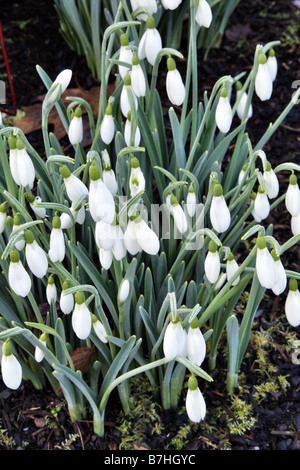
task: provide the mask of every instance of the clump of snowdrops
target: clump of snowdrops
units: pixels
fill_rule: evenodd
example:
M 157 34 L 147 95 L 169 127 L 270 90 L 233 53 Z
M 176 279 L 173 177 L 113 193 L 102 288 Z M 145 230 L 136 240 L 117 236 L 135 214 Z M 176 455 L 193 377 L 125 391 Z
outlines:
M 257 46 L 249 74 L 220 77 L 209 96 L 198 97 L 197 78 L 196 18 L 199 13 L 192 0 L 189 11 L 189 41 L 188 58 L 184 79 L 178 69 L 183 54 L 163 45 L 153 17 L 145 10 L 139 19 L 121 1 L 113 23 L 105 30 L 102 46 L 102 70 L 98 117 L 95 123 L 89 103 L 80 98 L 70 96 L 67 108 L 60 97 L 67 88 L 72 76 L 71 70 L 63 70 L 54 81 L 37 65 L 37 70 L 47 89 L 42 110 L 42 129 L 46 158 L 41 158 L 19 128 L 0 126 L 1 177 L 0 240 L 1 247 L 0 336 L 2 343 L 1 374 L 6 386 L 16 390 L 23 380 L 29 380 L 39 389 L 50 385 L 66 398 L 72 419 L 80 420 L 89 412 L 93 414 L 94 432 L 103 437 L 105 412 L 112 390 L 117 389 L 123 410 L 130 412 L 130 378 L 138 374 L 146 374 L 156 400 L 160 400 L 164 409 L 175 408 L 181 396 L 186 396 L 186 410 L 190 419 L 197 423 L 206 417 L 206 402 L 201 390 L 204 381 L 211 382 L 210 372 L 216 367 L 221 336 L 227 337 L 227 391 L 233 393 L 238 382 L 238 374 L 249 340 L 253 319 L 266 289 L 270 289 L 277 295 L 286 295 L 286 317 L 292 326 L 300 324 L 299 274 L 284 268 L 281 259 L 285 251 L 299 241 L 300 194 L 297 182 L 298 164 L 288 163 L 272 168 L 263 147 L 298 100 L 299 91 L 254 146 L 246 131 L 247 120 L 256 114 L 251 100 L 255 92 L 261 101 L 271 100 L 277 72 L 276 42 Z M 272 208 L 284 203 L 291 216 L 291 238 L 281 246 L 265 222 Z M 74 151 L 66 156 L 55 135 L 48 131 L 48 115 L 55 105 Z M 168 115 L 172 131 L 168 134 L 156 81 L 162 68 L 166 67 L 166 90 L 170 104 Z M 291 172 L 288 190 L 280 196 L 277 174 L 282 170 Z M 74 353 L 89 350 L 89 361 L 84 370 L 74 367 Z M 83 147 L 83 112 L 89 117 L 91 144 L 88 149 Z M 249 300 L 240 321 L 232 312 L 246 290 Z M 114 93 L 107 99 L 107 85 L 113 69 L 116 73 Z M 209 27 L 211 12 L 207 2 L 201 16 Z M 111 54 L 116 40 L 120 45 L 118 52 Z M 244 240 L 250 241 L 248 252 Z M 121 13 L 127 21 L 119 21 Z

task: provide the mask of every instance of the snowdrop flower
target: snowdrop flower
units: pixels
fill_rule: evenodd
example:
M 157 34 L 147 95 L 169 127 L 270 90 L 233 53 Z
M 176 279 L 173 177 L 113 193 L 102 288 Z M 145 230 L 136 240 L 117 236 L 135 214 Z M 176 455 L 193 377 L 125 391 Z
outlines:
M 18 235 L 19 237 L 21 234 L 21 238 L 18 239 L 15 243 L 15 248 L 20 251 L 22 251 L 25 245 L 24 235 L 24 231 L 22 230 L 21 230 Z M 21 218 L 19 213 L 17 213 L 14 218 L 13 221 L 13 225 L 12 230 L 13 232 L 18 229 L 21 225 Z
M 209 4 L 206 0 L 199 0 L 198 9 L 197 7 L 195 18 L 196 22 L 201 26 L 208 28 L 210 27 L 212 20 L 212 12 L 211 8 Z
M 275 81 L 277 75 L 278 69 L 278 65 L 275 52 L 273 48 L 271 48 L 269 54 L 267 61 L 267 64 L 272 81 Z
M 219 254 L 217 250 L 217 245 L 212 239 L 209 243 L 209 248 L 205 259 L 204 266 L 205 274 L 210 283 L 213 284 L 218 280 L 220 274 L 220 270 L 221 268 Z
M 230 212 L 223 195 L 223 191 L 222 187 L 219 183 L 215 183 L 213 189 L 213 195 L 210 207 L 210 218 L 212 226 L 217 232 L 222 233 L 226 231 L 230 227 L 231 217 Z
M 290 325 L 296 327 L 300 325 L 300 293 L 298 287 L 298 283 L 296 279 L 291 278 L 289 282 L 289 291 L 286 299 L 285 306 L 285 311 L 286 317 Z
M 274 171 L 271 167 L 271 165 L 268 161 L 267 164 L 266 168 L 263 173 L 263 177 L 265 185 L 265 191 L 267 195 L 270 199 L 276 198 L 278 196 L 279 190 L 279 184 L 278 179 L 275 172 Z
M 0 234 L 2 234 L 4 232 L 5 226 L 7 220 L 6 203 L 7 202 L 5 202 L 0 205 Z
M 47 93 L 43 103 L 43 106 L 48 112 L 51 108 L 60 97 L 62 93 L 66 90 L 71 80 L 72 76 L 72 70 L 68 69 L 66 69 L 61 72 L 58 75 L 52 84 Z
M 26 199 L 28 202 L 35 215 L 41 219 L 44 219 L 46 216 L 46 209 L 42 207 L 37 207 L 36 204 L 38 204 L 42 202 L 42 200 L 40 196 L 36 196 L 36 198 L 33 194 L 29 193 L 26 193 L 25 195 Z
M 188 379 L 188 389 L 186 399 L 186 411 L 189 418 L 192 422 L 198 423 L 205 418 L 206 412 L 206 404 L 202 394 L 198 387 L 197 378 L 193 375 Z
M 222 133 L 227 133 L 230 129 L 232 121 L 232 111 L 228 97 L 226 88 L 224 83 L 221 91 L 218 103 L 216 109 L 215 117 L 216 123 L 217 126 Z
M 181 4 L 182 0 L 162 0 L 162 4 L 165 9 L 175 10 L 180 4 Z
M 156 0 L 130 0 L 131 2 L 132 10 L 134 11 L 138 9 L 144 9 L 150 15 L 154 15 L 157 11 L 157 5 Z M 136 18 L 140 20 L 146 21 L 148 17 L 148 15 L 143 13 L 139 13 Z
M 60 173 L 64 180 L 66 191 L 68 196 L 72 203 L 76 205 L 81 198 L 88 195 L 88 188 L 84 184 L 78 177 L 71 173 L 67 166 L 63 165 L 60 169 Z
M 45 355 L 44 351 L 38 346 L 36 346 L 35 349 L 35 359 L 39 364 L 44 359 Z M 47 340 L 46 337 L 46 333 L 42 333 L 39 338 L 39 340 L 46 348 L 46 344 Z
M 296 175 L 293 173 L 290 177 L 285 199 L 285 205 L 288 211 L 291 215 L 292 217 L 296 217 L 300 212 L 300 192 L 298 184 Z
M 147 28 L 142 37 L 139 44 L 138 49 L 138 56 L 140 60 L 146 58 L 151 65 L 153 66 L 158 55 L 162 48 L 162 42 L 160 34 L 155 27 L 155 19 L 150 15 L 147 19 Z
M 120 105 L 121 111 L 124 117 L 127 118 L 128 114 L 131 110 L 131 101 L 132 99 L 132 104 L 135 109 L 139 108 L 138 107 L 138 103 L 137 98 L 133 92 L 132 90 L 131 83 L 131 78 L 129 73 L 128 72 L 124 78 L 124 85 L 123 85 L 120 97 Z
M 25 297 L 29 294 L 31 287 L 31 279 L 21 262 L 19 254 L 17 250 L 13 249 L 10 253 L 10 262 L 8 272 L 8 280 L 10 287 L 14 292 L 17 295 L 21 297 Z
M 100 248 L 99 251 L 99 260 L 102 267 L 106 270 L 108 270 L 110 267 L 112 263 L 113 259 L 113 254 L 111 249 L 106 250 L 102 248 Z
M 15 390 L 20 386 L 22 379 L 22 369 L 20 364 L 17 358 L 12 352 L 11 344 L 8 338 L 3 344 L 2 348 L 1 367 L 1 373 L 4 384 L 9 388 Z
M 82 111 L 80 106 L 78 106 L 75 111 L 71 120 L 68 132 L 69 139 L 71 144 L 74 145 L 78 144 L 82 141 L 83 137 L 83 128 L 82 115 Z
M 58 75 L 54 81 L 52 85 L 53 88 L 56 84 L 59 84 L 60 86 L 60 94 L 62 94 L 67 88 L 71 80 L 72 76 L 72 70 L 68 69 L 66 69 L 61 72 Z
M 270 99 L 273 89 L 273 84 L 270 72 L 267 64 L 267 60 L 265 54 L 261 52 L 259 58 L 259 62 L 257 74 L 255 80 L 255 92 L 262 102 Z
M 276 253 L 275 250 L 272 250 L 271 253 L 275 263 L 275 276 L 276 280 L 274 285 L 272 288 L 272 290 L 275 295 L 279 295 L 285 290 L 287 283 L 287 276 L 283 265 L 280 258 Z
M 189 188 L 186 200 L 186 206 L 188 214 L 191 218 L 195 215 L 196 209 L 196 197 L 193 185 L 191 184 L 189 187 Z
M 51 305 L 52 300 L 55 305 L 57 298 L 57 291 L 53 275 L 49 275 L 51 276 L 49 277 L 46 289 L 46 296 L 48 304 Z
M 108 189 L 113 195 L 117 194 L 118 188 L 118 186 L 114 170 L 112 170 L 110 166 L 106 166 L 103 171 L 102 178 L 103 176 L 103 182 Z
M 113 231 L 110 224 L 106 222 L 103 219 L 96 222 L 95 231 L 95 240 L 98 247 L 103 249 L 105 250 L 111 250 L 114 242 L 113 237 Z
M 119 56 L 119 61 L 122 62 L 130 64 L 132 63 L 133 52 L 132 51 L 129 47 L 129 40 L 127 34 L 123 33 L 120 37 L 120 44 L 121 44 Z M 129 67 L 127 67 L 123 65 L 118 65 L 118 68 L 120 76 L 121 76 L 123 80 L 125 76 L 128 71 L 129 71 Z
M 140 143 L 141 137 L 141 135 L 140 130 L 138 125 L 136 125 L 135 132 L 133 136 L 133 143 L 131 140 L 132 127 L 131 118 L 131 112 L 129 112 L 127 116 L 127 119 L 125 124 L 124 133 L 124 137 L 127 147 L 129 147 L 132 145 L 136 147 L 138 147 Z
M 163 343 L 163 349 L 164 355 L 167 360 L 175 360 L 176 356 L 185 357 L 187 350 L 187 334 L 180 320 L 178 318 L 176 322 L 171 321 L 167 326 L 164 336 Z
M 48 268 L 48 260 L 46 255 L 44 251 L 38 244 L 29 230 L 25 230 L 24 236 L 26 244 L 25 249 L 25 255 L 27 263 L 31 271 L 37 278 L 41 278 L 45 276 Z
M 107 334 L 105 329 L 102 323 L 97 319 L 96 315 L 92 314 L 92 325 L 95 332 L 97 336 L 100 340 L 101 342 L 106 343 L 108 342 L 107 338 Z
M 85 217 L 85 209 L 83 205 L 75 206 L 73 203 L 70 208 L 73 217 L 72 218 L 69 214 L 65 212 L 61 214 L 60 218 L 61 222 L 61 228 L 62 230 L 71 228 L 74 224 L 75 223 L 77 223 L 81 225 L 84 223 Z
M 123 279 L 123 280 L 120 285 L 118 293 L 118 300 L 120 303 L 124 303 L 126 300 L 129 294 L 130 288 L 130 284 L 128 280 L 129 279 Z
M 185 86 L 182 80 L 181 74 L 176 67 L 175 59 L 169 57 L 167 61 L 167 66 L 168 70 L 166 78 L 166 88 L 168 97 L 172 104 L 178 106 L 182 105 L 185 98 Z
M 205 358 L 206 352 L 206 344 L 202 333 L 198 325 L 198 320 L 194 319 L 190 324 L 189 329 L 187 335 L 187 356 L 190 361 L 200 367 Z
M 115 215 L 115 205 L 112 193 L 111 192 L 104 183 L 100 176 L 100 170 L 97 166 L 93 164 L 90 168 L 89 173 L 90 178 L 89 193 L 88 204 L 89 202 L 89 209 L 91 216 L 95 222 L 97 222 L 103 219 L 106 223 L 112 223 L 114 219 Z
M 241 184 L 243 180 L 248 167 L 248 166 L 246 163 L 242 168 L 239 174 L 238 179 L 238 185 L 240 185 Z M 242 189 L 243 191 L 245 188 L 245 186 L 243 186 Z M 246 177 L 246 181 L 248 178 L 249 177 Z
M 131 86 L 134 93 L 136 97 L 141 97 L 145 96 L 146 92 L 146 82 L 144 73 L 138 59 L 135 54 L 133 54 L 132 63 L 132 67 L 130 77 L 131 75 Z
M 272 289 L 276 282 L 276 277 L 275 262 L 273 258 L 266 245 L 264 237 L 260 236 L 257 239 L 257 243 L 256 266 L 256 271 L 260 284 L 264 287 L 268 289 Z
M 270 210 L 270 204 L 266 193 L 264 189 L 260 186 L 259 186 L 257 194 L 254 203 L 254 212 L 257 217 L 258 217 L 258 221 L 261 221 L 267 218 L 269 214 Z
M 87 338 L 91 331 L 92 323 L 91 314 L 86 304 L 85 305 L 85 300 L 84 295 L 82 291 L 77 291 L 75 295 L 75 305 L 72 316 L 72 326 L 75 333 L 78 338 L 83 340 Z
M 10 136 L 8 140 L 9 145 L 10 149 L 9 155 L 10 163 L 10 168 L 12 176 L 15 182 L 19 186 L 28 187 L 32 189 L 34 183 L 35 177 L 35 171 L 34 166 L 30 157 L 22 141 L 19 137 Z
M 128 222 L 126 229 L 124 233 L 124 240 L 125 246 L 128 252 L 134 256 L 137 253 L 142 250 L 151 255 L 155 255 L 158 253 L 160 245 L 159 240 L 156 234 L 142 218 L 139 214 L 138 215 L 132 216 Z
M 100 135 L 103 142 L 107 145 L 109 145 L 112 141 L 114 137 L 115 132 L 115 128 L 114 119 L 112 113 L 112 108 L 110 102 L 106 108 L 106 111 L 101 123 L 100 128 Z
M 140 167 L 138 159 L 136 157 L 132 157 L 130 161 L 131 169 L 129 184 L 130 193 L 131 197 L 135 196 L 139 193 L 145 190 L 145 178 L 143 173 Z
M 62 290 L 60 296 L 59 303 L 61 311 L 66 315 L 70 314 L 72 311 L 74 307 L 74 297 L 72 293 L 65 293 L 66 290 L 70 287 L 69 282 L 66 278 L 62 286 Z
M 53 263 L 58 262 L 62 262 L 65 256 L 65 244 L 63 232 L 61 228 L 61 221 L 59 216 L 55 215 L 53 219 L 52 225 L 52 229 L 50 235 L 50 244 L 48 254 L 50 259 Z
M 170 199 L 170 209 L 172 216 L 173 216 L 175 225 L 177 229 L 181 234 L 186 232 L 188 228 L 188 224 L 186 216 L 183 209 L 174 195 L 172 195 Z
M 236 93 L 237 101 L 240 98 L 238 105 L 237 106 L 237 114 L 241 121 L 243 118 L 247 102 L 248 96 L 247 92 L 245 91 L 242 93 L 242 89 L 242 85 L 238 80 L 236 83 Z M 248 109 L 247 119 L 251 118 L 253 114 L 253 108 L 251 102 Z M 242 94 L 242 95 L 240 99 L 241 92 Z
M 300 211 L 299 214 L 296 216 L 292 216 L 291 219 L 291 230 L 294 236 L 300 234 Z
M 226 272 L 227 280 L 229 281 L 233 276 L 235 274 L 239 267 L 238 264 L 235 259 L 233 254 L 231 252 L 226 263 Z M 237 285 L 239 282 L 240 278 L 239 274 L 238 277 L 232 283 L 233 286 Z
M 124 234 L 119 224 L 116 224 L 115 222 L 111 224 L 111 229 L 113 234 L 113 238 L 114 242 L 111 250 L 113 255 L 115 259 L 119 261 L 125 257 L 126 253 L 126 249 L 124 241 Z

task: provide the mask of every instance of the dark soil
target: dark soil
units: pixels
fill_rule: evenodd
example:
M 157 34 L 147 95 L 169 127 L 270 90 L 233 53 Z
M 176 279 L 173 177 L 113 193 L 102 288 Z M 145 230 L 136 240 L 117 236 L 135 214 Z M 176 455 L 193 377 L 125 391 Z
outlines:
M 117 397 L 113 396 L 106 413 L 105 437 L 101 439 L 94 435 L 90 415 L 84 421 L 72 423 L 64 403 L 52 390 L 35 390 L 30 382 L 24 382 L 18 391 L 8 390 L 0 383 L 0 449 L 49 450 L 71 449 L 85 450 L 151 449 L 192 450 L 300 450 L 300 410 L 299 393 L 300 381 L 299 366 L 293 358 L 293 341 L 299 338 L 299 329 L 290 328 L 284 317 L 284 295 L 278 298 L 267 293 L 252 327 L 254 334 L 242 365 L 240 387 L 236 395 L 243 405 L 240 410 L 225 391 L 226 369 L 220 356 L 218 366 L 212 374 L 215 382 L 204 385 L 203 393 L 207 404 L 207 419 L 199 425 L 191 426 L 184 411 L 180 408 L 172 412 L 163 412 L 158 404 L 149 419 L 149 396 L 145 401 L 145 413 L 133 413 L 131 417 L 123 417 Z M 259 0 L 248 2 L 242 0 L 230 20 L 221 48 L 211 50 L 207 61 L 203 61 L 199 52 L 199 74 L 200 98 L 204 90 L 209 92 L 217 79 L 228 74 L 233 76 L 251 67 L 256 45 L 279 39 L 283 42 L 276 50 L 280 66 L 272 99 L 264 104 L 254 97 L 254 116 L 249 122 L 248 131 L 254 146 L 271 122 L 276 119 L 289 101 L 295 89 L 292 84 L 300 78 L 300 61 L 298 29 L 300 18 L 299 9 L 289 1 L 266 2 Z M 18 108 L 34 104 L 37 96 L 45 94 L 45 88 L 34 68 L 38 63 L 53 80 L 63 68 L 73 69 L 72 87 L 81 86 L 87 89 L 95 84 L 83 59 L 76 56 L 67 46 L 58 32 L 59 23 L 51 1 L 29 0 L 20 2 L 1 2 L 0 14 L 8 57 L 11 69 Z M 273 166 L 286 161 L 300 162 L 300 109 L 298 104 L 263 149 Z M 291 236 L 289 220 L 281 204 L 268 221 L 274 223 L 277 239 L 281 244 Z M 285 261 L 291 270 L 299 270 L 299 247 L 297 245 L 286 254 Z M 37 131 L 28 136 L 31 143 L 41 153 L 41 132 Z M 282 192 L 287 188 L 288 175 L 283 174 L 280 181 Z M 5 80 L 5 67 L 0 60 L 0 78 Z M 138 433 L 137 428 L 143 419 L 146 425 Z M 237 434 L 238 426 L 241 422 L 245 427 Z M 124 420 L 128 421 L 126 434 L 124 430 Z M 164 86 L 161 82 L 162 100 Z M 7 102 L 11 105 L 8 91 Z M 261 387 L 266 386 L 264 394 Z

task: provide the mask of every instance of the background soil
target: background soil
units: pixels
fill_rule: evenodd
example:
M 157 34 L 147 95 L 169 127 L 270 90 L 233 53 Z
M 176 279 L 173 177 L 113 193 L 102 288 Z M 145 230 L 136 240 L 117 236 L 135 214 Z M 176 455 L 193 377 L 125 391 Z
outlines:
M 0 449 L 57 450 L 68 448 L 77 450 L 156 449 L 214 450 L 219 449 L 248 450 L 300 450 L 300 412 L 299 393 L 300 381 L 299 366 L 292 361 L 293 343 L 299 336 L 299 328 L 291 329 L 284 318 L 284 295 L 277 298 L 268 293 L 254 321 L 252 339 L 241 370 L 241 384 L 235 401 L 228 397 L 224 389 L 226 377 L 225 362 L 220 356 L 217 370 L 213 374 L 214 382 L 203 389 L 208 408 L 206 422 L 191 426 L 184 411 L 184 396 L 180 408 L 172 412 L 163 412 L 158 405 L 152 403 L 150 395 L 144 394 L 141 407 L 137 406 L 140 397 L 136 396 L 136 408 L 130 417 L 123 417 L 114 395 L 107 409 L 105 438 L 101 439 L 94 436 L 90 417 L 83 421 L 72 424 L 64 403 L 51 391 L 38 391 L 28 382 L 23 383 L 18 391 L 10 391 L 0 384 Z M 279 63 L 279 71 L 271 101 L 263 104 L 254 96 L 254 115 L 248 126 L 249 136 L 255 145 L 268 126 L 270 119 L 275 120 L 289 101 L 294 91 L 293 84 L 300 79 L 299 26 L 300 16 L 299 7 L 287 0 L 268 2 L 257 0 L 250 2 L 242 0 L 230 20 L 220 49 L 211 50 L 207 62 L 202 61 L 201 50 L 199 54 L 199 97 L 206 90 L 210 92 L 215 81 L 223 75 L 234 75 L 251 67 L 256 44 L 281 39 L 281 45 L 276 50 Z M 91 76 L 83 58 L 78 58 L 66 45 L 59 33 L 59 23 L 51 2 L 44 0 L 25 0 L 20 2 L 0 1 L 0 14 L 8 57 L 12 74 L 18 109 L 34 104 L 46 90 L 35 69 L 37 63 L 54 79 L 63 68 L 73 69 L 71 87 L 89 89 L 97 83 Z M 300 163 L 300 109 L 298 104 L 270 140 L 264 149 L 272 166 L 288 160 Z M 290 237 L 290 222 L 281 203 L 266 223 L 274 223 L 278 240 L 281 244 Z M 299 270 L 299 246 L 297 245 L 285 256 L 285 263 L 292 269 Z M 41 132 L 37 130 L 26 136 L 43 157 Z M 280 181 L 282 192 L 287 188 L 288 174 L 282 173 Z M 160 85 L 162 100 L 166 100 L 164 88 L 164 73 L 162 69 Z M 6 80 L 4 64 L 0 58 L 0 78 Z M 69 143 L 62 138 L 62 145 L 66 147 Z M 8 92 L 8 107 L 12 103 Z M 185 41 L 181 49 L 185 52 Z

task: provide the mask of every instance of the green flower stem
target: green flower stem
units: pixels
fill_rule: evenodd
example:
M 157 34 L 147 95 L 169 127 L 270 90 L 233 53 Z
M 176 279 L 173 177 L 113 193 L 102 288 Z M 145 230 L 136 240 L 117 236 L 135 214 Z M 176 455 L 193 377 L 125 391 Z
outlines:
M 39 309 L 36 301 L 34 296 L 32 292 L 30 291 L 28 295 L 28 300 L 29 300 L 35 315 L 39 323 L 44 324 L 44 321 Z

